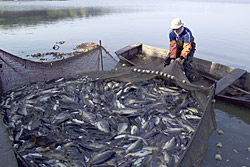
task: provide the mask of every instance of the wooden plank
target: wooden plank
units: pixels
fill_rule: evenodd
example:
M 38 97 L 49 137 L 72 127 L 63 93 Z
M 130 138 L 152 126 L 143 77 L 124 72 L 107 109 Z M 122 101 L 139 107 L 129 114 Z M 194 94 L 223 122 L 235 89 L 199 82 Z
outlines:
M 143 45 L 140 43 L 135 43 L 130 45 L 129 45 L 115 52 L 117 55 L 120 55 L 128 51 L 141 46 Z
M 219 80 L 216 85 L 215 95 L 217 95 L 222 91 L 229 86 L 235 81 L 240 78 L 240 77 L 246 73 L 246 71 L 241 69 L 236 69 L 234 70 L 230 73 L 224 77 Z
M 119 59 L 129 64 L 130 65 L 134 66 L 137 65 L 127 59 L 119 55 L 116 55 L 120 58 Z
M 249 100 L 241 99 L 240 99 L 236 97 L 231 97 L 223 95 L 222 95 L 218 94 L 220 95 L 215 96 L 215 99 L 219 100 L 232 104 L 237 105 L 237 106 L 250 109 L 250 102 Z
M 246 91 L 247 90 L 243 90 L 243 89 L 233 85 L 228 86 L 233 89 L 237 90 L 245 94 L 246 94 L 250 95 L 250 92 Z M 217 82 L 217 80 L 208 76 L 202 74 L 198 74 L 205 78 L 212 81 L 213 82 Z

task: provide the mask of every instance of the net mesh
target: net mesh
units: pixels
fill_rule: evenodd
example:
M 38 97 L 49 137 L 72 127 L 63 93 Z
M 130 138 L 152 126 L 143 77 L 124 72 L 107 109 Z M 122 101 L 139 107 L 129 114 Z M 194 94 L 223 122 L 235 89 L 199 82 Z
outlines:
M 131 66 L 119 63 L 113 68 L 106 68 L 106 71 L 98 71 L 100 65 L 98 56 L 100 55 L 100 49 L 96 48 L 91 51 L 86 53 L 81 53 L 73 57 L 58 62 L 50 63 L 36 63 L 18 58 L 14 58 L 14 55 L 10 56 L 5 52 L 1 51 L 1 63 L 4 64 L 4 70 L 1 74 L 2 90 L 7 91 L 13 88 L 28 83 L 53 79 L 63 77 L 68 78 L 75 77 L 79 77 L 86 75 L 94 80 L 101 80 L 108 79 L 126 82 L 143 82 L 155 78 L 160 78 L 164 81 L 161 86 L 165 86 L 173 84 L 180 87 L 190 92 L 199 104 L 203 112 L 202 118 L 199 123 L 198 127 L 189 144 L 188 148 L 178 162 L 177 166 L 199 166 L 206 151 L 207 145 L 207 139 L 216 126 L 213 113 L 213 105 L 212 100 L 214 96 L 214 88 L 208 88 L 195 85 L 189 82 L 182 70 L 181 65 L 176 62 L 162 69 L 161 69 L 156 65 L 161 62 L 161 59 L 152 57 L 149 59 L 144 61 L 144 56 L 140 57 L 141 64 Z M 105 52 L 104 58 L 108 58 L 110 53 Z M 108 63 L 114 64 L 112 59 L 109 59 Z M 7 55 L 6 56 L 3 62 L 3 55 Z M 85 67 L 91 67 L 87 71 Z

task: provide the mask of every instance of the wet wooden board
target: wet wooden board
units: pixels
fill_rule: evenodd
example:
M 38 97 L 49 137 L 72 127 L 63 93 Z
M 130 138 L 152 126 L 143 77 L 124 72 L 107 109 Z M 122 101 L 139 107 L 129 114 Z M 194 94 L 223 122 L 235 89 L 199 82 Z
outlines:
M 129 45 L 115 52 L 118 56 L 119 55 L 123 54 L 123 53 L 131 50 L 142 46 L 142 44 L 140 43 L 135 43 L 130 45 Z
M 130 65 L 134 66 L 137 65 L 127 59 L 119 55 L 116 56 L 120 57 L 118 58 L 125 62 L 129 64 Z
M 246 71 L 241 69 L 236 69 L 234 70 L 230 73 L 224 77 L 219 80 L 216 85 L 215 95 L 217 95 L 222 91 L 229 86 L 235 81 L 240 78 L 240 77 L 246 73 Z

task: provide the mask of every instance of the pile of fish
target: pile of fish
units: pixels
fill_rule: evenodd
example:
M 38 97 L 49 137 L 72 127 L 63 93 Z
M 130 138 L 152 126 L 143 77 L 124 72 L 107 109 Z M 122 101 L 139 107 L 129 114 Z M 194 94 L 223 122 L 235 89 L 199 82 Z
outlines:
M 140 166 L 149 167 L 174 167 L 185 150 L 201 118 L 202 112 L 190 92 L 178 87 L 166 86 L 163 80 L 155 78 L 147 81 L 135 83 L 115 81 L 110 79 L 100 80 L 93 80 L 86 76 L 75 79 L 62 79 L 26 85 L 2 97 L 1 108 L 4 123 L 7 127 L 14 148 L 21 165 L 19 166 L 51 166 L 64 167 L 68 166 L 123 167 Z

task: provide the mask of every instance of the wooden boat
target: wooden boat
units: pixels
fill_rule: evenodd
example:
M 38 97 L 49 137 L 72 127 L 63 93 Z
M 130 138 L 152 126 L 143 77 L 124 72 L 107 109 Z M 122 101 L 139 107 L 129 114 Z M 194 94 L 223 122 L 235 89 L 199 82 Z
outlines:
M 244 70 L 227 66 L 214 62 L 212 62 L 194 57 L 193 62 L 193 76 L 190 82 L 197 85 L 202 85 L 208 87 L 216 83 L 216 89 L 215 91 L 216 99 L 222 100 L 241 107 L 250 108 L 250 73 Z M 145 45 L 140 43 L 136 43 L 125 47 L 115 52 L 118 57 L 124 62 L 132 66 L 139 65 L 145 68 L 148 68 L 160 70 L 164 68 L 164 58 L 168 56 L 169 51 L 167 50 Z

